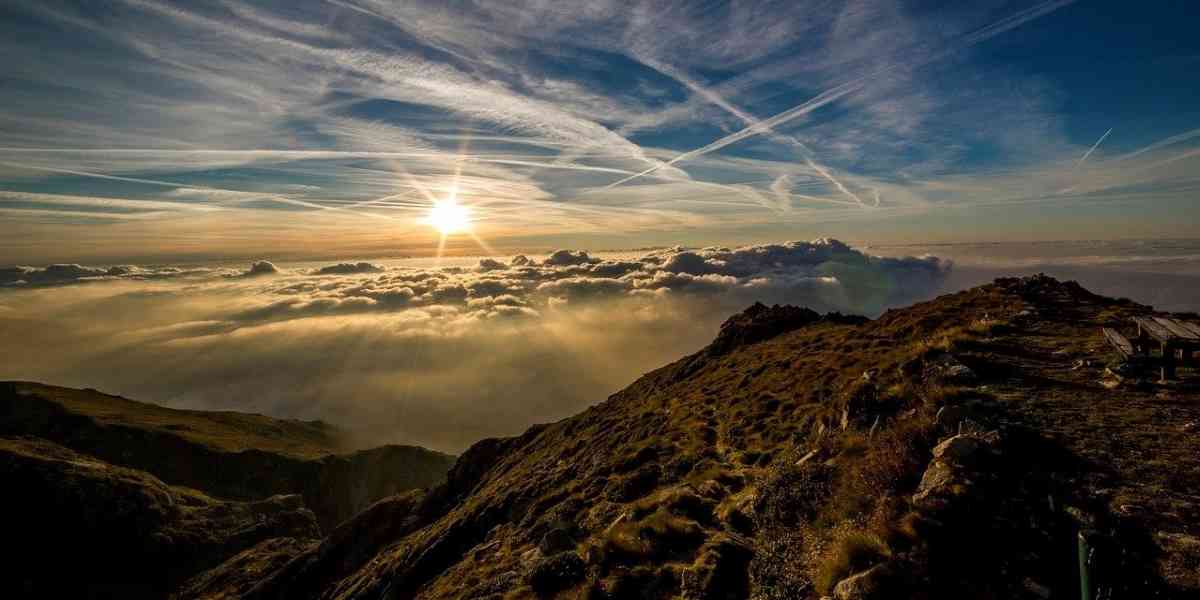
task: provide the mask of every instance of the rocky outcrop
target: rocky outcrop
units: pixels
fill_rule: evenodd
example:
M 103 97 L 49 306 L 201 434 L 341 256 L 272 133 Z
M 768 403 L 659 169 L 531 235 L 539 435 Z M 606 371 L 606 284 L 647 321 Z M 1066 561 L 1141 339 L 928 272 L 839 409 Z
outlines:
M 276 496 L 253 502 L 234 502 L 215 499 L 190 489 L 169 486 L 146 472 L 112 465 L 44 440 L 29 438 L 0 438 L 0 477 L 7 491 L 0 495 L 0 520 L 10 552 L 7 565 L 17 577 L 15 597 L 94 597 L 161 598 L 187 578 L 265 540 L 282 537 L 310 539 L 320 536 L 316 520 L 298 496 Z
M 713 357 L 725 354 L 738 347 L 766 340 L 786 332 L 794 330 L 820 320 L 822 315 L 812 310 L 804 307 L 774 305 L 770 308 L 761 303 L 756 303 L 743 311 L 727 319 L 722 325 L 716 339 L 706 348 L 706 353 Z

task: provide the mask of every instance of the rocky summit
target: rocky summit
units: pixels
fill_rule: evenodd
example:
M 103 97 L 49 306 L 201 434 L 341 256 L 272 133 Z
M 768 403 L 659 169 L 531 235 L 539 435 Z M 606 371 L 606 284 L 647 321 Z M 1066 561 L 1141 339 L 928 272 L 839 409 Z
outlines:
M 98 540 L 112 538 L 151 557 L 171 573 L 152 592 L 170 591 L 179 600 L 219 598 L 280 599 L 722 599 L 1030 598 L 1195 598 L 1200 589 L 1200 372 L 1182 367 L 1174 380 L 1158 381 L 1151 369 L 1128 363 L 1107 344 L 1102 328 L 1128 328 L 1131 317 L 1155 314 L 1147 305 L 1094 295 L 1076 284 L 1040 276 L 1008 279 L 885 313 L 876 319 L 819 314 L 803 308 L 756 305 L 728 320 L 713 345 L 647 375 L 581 414 L 507 438 L 482 440 L 458 457 L 441 482 L 382 497 L 318 535 L 304 478 L 322 474 L 230 461 L 232 473 L 210 482 L 195 473 L 122 457 L 115 443 L 72 432 L 113 427 L 93 411 L 82 429 L 63 419 L 70 402 L 22 409 L 25 426 L 8 429 L 3 449 L 9 517 L 19 521 L 20 546 L 47 553 L 69 548 L 79 572 L 84 579 L 118 561 Z M 272 496 L 280 487 L 238 487 L 267 471 L 285 474 L 299 496 Z M 69 392 L 11 383 L 8 402 Z M 280 434 L 319 448 L 321 428 L 308 424 Z M 137 445 L 162 443 L 157 434 L 137 433 Z M 214 489 L 211 496 L 179 487 L 192 485 Z

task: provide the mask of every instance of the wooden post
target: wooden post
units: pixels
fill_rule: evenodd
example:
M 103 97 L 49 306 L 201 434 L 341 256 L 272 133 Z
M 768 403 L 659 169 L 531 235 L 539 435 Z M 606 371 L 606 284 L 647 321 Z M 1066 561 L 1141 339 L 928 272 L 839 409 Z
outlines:
M 1164 382 L 1175 378 L 1175 350 L 1171 345 L 1166 342 L 1161 342 L 1162 356 L 1161 378 Z

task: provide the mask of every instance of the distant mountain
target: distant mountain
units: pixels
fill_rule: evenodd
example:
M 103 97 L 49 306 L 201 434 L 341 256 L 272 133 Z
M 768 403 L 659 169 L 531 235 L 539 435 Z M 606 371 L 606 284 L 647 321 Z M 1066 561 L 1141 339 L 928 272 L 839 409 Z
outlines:
M 1117 385 L 1104 372 L 1112 358 L 1099 326 L 1128 326 L 1126 319 L 1150 308 L 1094 295 L 1075 284 L 1036 277 L 1001 281 L 867 319 L 758 305 L 728 320 L 713 346 L 655 371 L 582 414 L 510 438 L 483 440 L 462 455 L 441 487 L 384 500 L 342 525 L 316 547 L 260 545 L 188 584 L 179 598 L 217 598 L 229 590 L 253 599 L 357 598 L 686 598 L 690 599 L 1061 598 L 1080 594 L 1078 539 L 1085 537 L 1092 590 L 1114 597 L 1194 597 L 1200 587 L 1200 508 L 1195 491 L 1200 489 L 1200 400 L 1195 379 L 1161 387 L 1127 376 Z M 284 564 L 271 574 L 242 575 L 245 565 Z
M 447 598 L 670 599 L 1062 598 L 1079 596 L 1081 554 L 1094 598 L 1194 598 L 1200 591 L 1200 372 L 1183 368 L 1179 381 L 1162 384 L 1113 356 L 1099 327 L 1129 328 L 1128 317 L 1152 312 L 1149 307 L 1094 295 L 1076 284 L 1040 277 L 1009 279 L 886 313 L 877 319 L 818 314 L 803 308 L 757 305 L 728 320 L 712 346 L 653 372 L 579 415 L 508 438 L 481 440 L 458 458 L 441 485 L 384 497 L 315 541 L 302 532 L 259 541 L 180 585 L 174 598 L 316 599 Z M 311 424 L 295 424 L 299 447 L 321 447 Z M 86 430 L 61 422 L 42 431 Z M 143 424 L 135 438 L 161 429 Z M 26 423 L 59 418 L 26 416 Z M 77 435 L 76 446 L 95 436 Z
M 275 419 L 253 414 L 177 410 L 100 393 L 25 382 L 0 382 L 0 474 L 8 492 L 0 495 L 0 522 L 12 547 L 26 550 L 24 567 L 13 571 L 31 597 L 70 596 L 160 598 L 192 576 L 266 539 L 314 540 L 379 499 L 398 493 L 439 484 L 454 461 L 454 457 L 417 447 L 389 446 L 341 454 L 341 433 L 325 423 Z
M 275 538 L 310 539 L 320 535 L 316 519 L 298 495 L 276 496 L 249 502 L 219 500 L 192 489 L 170 486 L 143 471 L 115 466 L 40 438 L 0 437 L 0 477 L 6 490 L 0 496 L 0 517 L 8 550 L 4 563 L 4 598 L 163 598 L 192 575 L 218 565 L 238 552 Z
M 340 432 L 326 423 L 276 419 L 256 414 L 172 409 L 88 390 L 79 390 L 25 382 L 0 382 L 0 435 L 36 436 L 113 464 L 143 470 L 170 484 L 190 487 L 226 499 L 255 500 L 278 494 L 301 494 L 306 507 L 315 513 L 323 529 L 328 530 L 380 498 L 406 490 L 432 486 L 442 480 L 455 457 L 417 447 L 391 445 L 345 454 Z

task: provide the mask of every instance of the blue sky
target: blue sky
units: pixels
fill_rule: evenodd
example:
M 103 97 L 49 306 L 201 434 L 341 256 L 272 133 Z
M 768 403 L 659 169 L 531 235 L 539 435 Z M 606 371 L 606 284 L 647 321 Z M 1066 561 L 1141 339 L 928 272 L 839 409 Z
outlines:
M 616 248 L 669 244 L 745 243 L 828 235 L 869 242 L 1016 240 L 1197 236 L 1200 167 L 1200 42 L 1193 32 L 1200 8 L 1195 2 L 1007 1 L 953 2 L 457 2 L 397 3 L 372 0 L 172 3 L 126 0 L 102 3 L 7 2 L 0 17 L 0 263 L 194 259 L 263 256 L 306 257 L 413 255 L 437 251 L 495 253 L 546 247 Z M 452 199 L 470 210 L 471 226 L 446 238 L 427 222 L 431 206 Z

